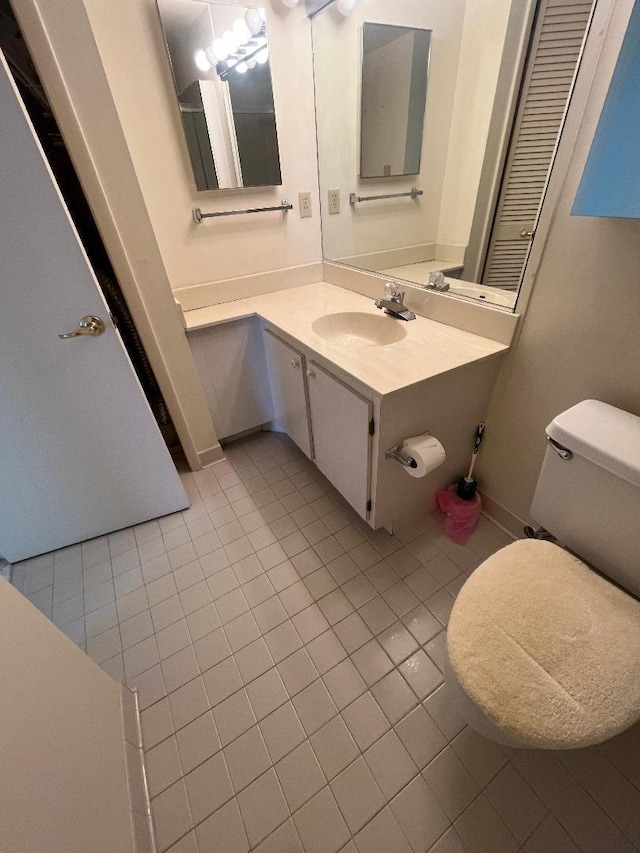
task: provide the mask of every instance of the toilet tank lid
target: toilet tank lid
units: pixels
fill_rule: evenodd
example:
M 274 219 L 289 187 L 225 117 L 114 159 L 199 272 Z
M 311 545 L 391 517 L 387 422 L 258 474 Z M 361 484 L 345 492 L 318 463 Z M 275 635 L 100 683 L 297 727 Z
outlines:
M 640 488 L 640 417 L 597 400 L 585 400 L 560 414 L 548 425 L 546 432 L 549 437 L 574 453 L 607 470 Z

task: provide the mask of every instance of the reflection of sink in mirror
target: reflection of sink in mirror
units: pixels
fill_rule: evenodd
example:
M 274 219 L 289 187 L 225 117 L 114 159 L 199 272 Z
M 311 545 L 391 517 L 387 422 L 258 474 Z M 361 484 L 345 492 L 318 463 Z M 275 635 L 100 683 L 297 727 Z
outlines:
M 506 291 L 499 288 L 485 286 L 454 280 L 450 280 L 450 294 L 473 298 L 491 304 L 512 309 L 515 305 L 517 293 Z
M 570 20 L 560 22 L 557 4 L 523 0 L 450 0 L 444 4 L 419 0 L 369 0 L 355 4 L 348 17 L 338 14 L 334 4 L 326 1 L 312 20 L 323 249 L 324 259 L 420 283 L 416 268 L 424 265 L 427 276 L 435 270 L 500 291 L 492 300 L 485 291 L 468 290 L 464 296 L 513 307 L 534 229 L 592 3 L 571 4 Z M 554 86 L 545 85 L 550 74 Z
M 423 262 L 396 267 L 392 267 L 379 271 L 391 278 L 402 280 L 423 286 L 428 285 L 430 274 L 435 271 L 442 271 L 449 286 L 449 293 L 475 299 L 491 304 L 513 309 L 516 303 L 517 293 L 494 286 L 485 286 L 472 282 L 459 280 L 456 276 L 461 267 L 455 265 L 447 266 L 437 265 L 433 262 Z
M 442 261 L 425 261 L 423 262 L 403 265 L 401 266 L 389 267 L 379 271 L 383 274 L 392 278 L 399 278 L 420 285 L 427 285 L 432 272 L 443 272 L 444 275 L 450 277 L 461 271 L 463 267 L 454 263 L 448 264 Z
M 318 335 L 331 343 L 350 346 L 384 346 L 399 342 L 406 337 L 406 330 L 399 320 L 387 315 L 383 316 L 374 315 L 363 312 L 340 312 L 323 316 L 312 322 L 312 330 Z

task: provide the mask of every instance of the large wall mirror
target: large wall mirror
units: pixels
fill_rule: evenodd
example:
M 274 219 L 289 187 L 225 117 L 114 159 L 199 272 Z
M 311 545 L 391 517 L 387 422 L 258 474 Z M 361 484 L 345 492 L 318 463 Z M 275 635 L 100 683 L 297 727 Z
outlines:
M 269 58 L 269 49 L 264 10 L 203 0 L 156 0 L 174 80 L 179 111 L 196 184 L 198 190 L 210 190 L 281 185 L 281 176 L 276 123 Z
M 370 0 L 344 3 L 328 1 L 313 14 L 312 23 L 324 258 L 421 285 L 435 284 L 454 294 L 513 310 L 591 11 L 593 0 Z M 432 279 L 440 271 L 446 280 Z

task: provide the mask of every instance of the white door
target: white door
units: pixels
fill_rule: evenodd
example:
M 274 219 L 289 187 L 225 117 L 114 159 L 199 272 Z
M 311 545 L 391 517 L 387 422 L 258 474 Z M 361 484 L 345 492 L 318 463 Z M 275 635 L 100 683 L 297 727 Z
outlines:
M 307 371 L 315 463 L 320 470 L 358 513 L 366 519 L 369 513 L 371 442 L 370 428 L 373 404 L 312 361 Z
M 265 329 L 264 334 L 264 342 L 271 387 L 275 419 L 278 425 L 308 457 L 312 459 L 312 454 L 304 371 L 305 359 L 299 352 Z
M 0 330 L 0 555 L 13 562 L 186 508 L 188 502 L 176 470 L 119 337 L 112 324 L 108 310 L 3 57 L 0 52 Z M 63 340 L 58 335 L 76 330 L 81 318 L 92 314 L 104 321 L 106 329 L 99 337 L 83 335 Z

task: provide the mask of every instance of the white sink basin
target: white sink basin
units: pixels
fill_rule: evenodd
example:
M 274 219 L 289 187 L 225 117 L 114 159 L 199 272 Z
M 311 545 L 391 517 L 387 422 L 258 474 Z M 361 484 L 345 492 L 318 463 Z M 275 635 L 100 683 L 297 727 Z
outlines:
M 386 315 L 375 315 L 363 312 L 341 312 L 322 316 L 312 323 L 312 330 L 318 335 L 331 343 L 350 346 L 385 346 L 401 341 L 407 333 L 404 327 L 405 321 Z

